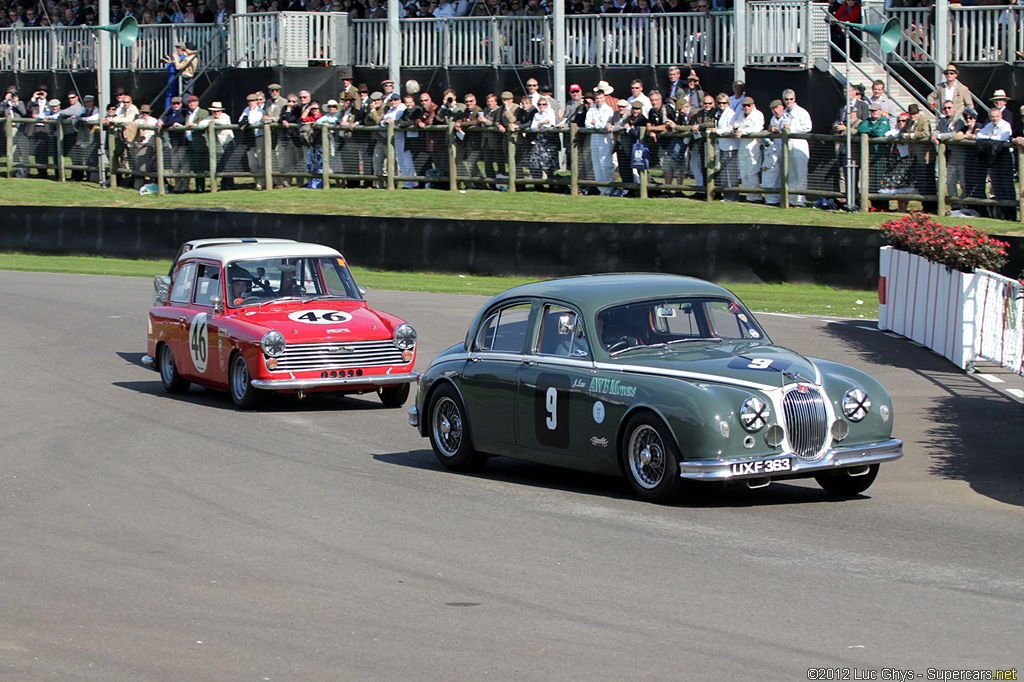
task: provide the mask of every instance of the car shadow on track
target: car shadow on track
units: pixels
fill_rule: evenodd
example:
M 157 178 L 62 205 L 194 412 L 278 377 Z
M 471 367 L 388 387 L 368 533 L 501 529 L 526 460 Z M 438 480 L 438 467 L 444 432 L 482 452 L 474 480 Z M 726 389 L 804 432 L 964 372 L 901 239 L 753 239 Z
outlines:
M 256 413 L 302 413 L 338 411 L 387 410 L 374 395 L 350 396 L 311 395 L 300 399 L 293 396 L 270 394 Z M 159 380 L 143 382 L 112 382 L 113 386 L 144 394 L 190 404 L 233 412 L 239 412 L 228 393 L 200 387 L 193 385 L 186 394 L 170 395 L 164 390 Z
M 503 457 L 492 457 L 481 472 L 464 474 L 452 473 L 451 476 L 462 476 L 515 486 L 523 486 L 584 495 L 590 495 L 622 500 L 638 499 L 624 478 L 576 471 Z M 869 493 L 848 498 L 830 496 L 812 482 L 808 485 L 791 482 L 776 482 L 765 488 L 751 489 L 742 484 L 693 484 L 688 486 L 681 497 L 673 506 L 685 508 L 739 508 L 831 502 L 852 502 L 870 499 Z M 445 471 L 430 449 L 422 449 L 397 453 L 376 454 L 373 458 L 384 463 L 431 471 Z
M 1024 450 L 1020 441 L 1024 428 L 1024 411 L 1019 403 L 976 378 L 961 371 L 946 359 L 901 337 L 896 338 L 880 332 L 867 329 L 861 323 L 835 322 L 827 325 L 827 332 L 863 360 L 888 369 L 877 377 L 886 385 L 900 381 L 900 373 L 909 372 L 916 376 L 904 375 L 906 380 L 924 379 L 932 386 L 927 395 L 914 397 L 911 409 L 924 416 L 925 423 L 919 431 L 898 433 L 907 443 L 930 458 L 929 473 L 951 480 L 965 481 L 976 492 L 1003 503 L 1024 506 Z M 896 420 L 900 424 L 900 409 L 896 410 Z
M 393 409 L 398 414 L 402 410 L 384 407 L 377 398 L 374 391 L 359 395 L 308 394 L 302 398 L 291 395 L 269 393 L 258 412 L 288 413 L 293 412 L 316 412 L 338 410 L 352 411 L 357 410 L 382 410 Z M 163 388 L 158 374 L 142 363 L 143 353 L 116 352 L 117 355 L 130 364 L 136 365 L 151 371 L 153 379 L 149 381 L 115 382 L 112 385 L 141 393 L 218 409 L 238 411 L 231 398 L 229 393 L 206 388 L 193 384 L 185 394 L 170 395 Z

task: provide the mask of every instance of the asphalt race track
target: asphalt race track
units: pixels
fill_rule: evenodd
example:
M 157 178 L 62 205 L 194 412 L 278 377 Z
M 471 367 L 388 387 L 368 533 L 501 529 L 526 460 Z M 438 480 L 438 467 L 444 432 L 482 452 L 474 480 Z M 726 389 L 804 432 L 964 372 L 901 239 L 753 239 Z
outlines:
M 346 399 L 272 400 L 262 413 L 238 413 L 227 395 L 195 389 L 182 398 L 165 395 L 156 373 L 141 366 L 152 283 L 144 279 L 0 272 L 3 425 L 0 436 L 0 680 L 12 682 L 361 681 L 779 680 L 904 679 L 908 669 L 928 680 L 928 670 L 1024 670 L 1024 410 L 1021 378 L 989 369 L 1002 383 L 964 375 L 931 352 L 875 330 L 872 323 L 761 315 L 774 340 L 805 353 L 847 362 L 877 375 L 893 394 L 897 436 L 905 439 L 905 459 L 882 467 L 875 485 L 855 500 L 832 499 L 812 483 L 775 484 L 763 490 L 715 489 L 678 506 L 661 507 L 634 500 L 623 481 L 499 459 L 474 476 L 446 473 L 400 411 L 384 409 L 374 395 Z M 443 348 L 460 341 L 482 297 L 370 291 L 371 304 L 403 316 L 420 331 L 419 368 Z

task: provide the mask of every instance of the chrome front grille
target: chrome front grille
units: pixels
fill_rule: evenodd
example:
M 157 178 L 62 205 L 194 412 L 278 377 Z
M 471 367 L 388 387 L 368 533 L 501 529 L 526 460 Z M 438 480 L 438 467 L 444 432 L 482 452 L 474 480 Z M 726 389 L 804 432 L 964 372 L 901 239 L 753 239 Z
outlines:
M 283 355 L 278 358 L 278 363 L 275 371 L 297 371 L 343 369 L 398 365 L 407 364 L 402 358 L 402 351 L 396 347 L 391 339 L 375 341 L 335 342 L 287 344 Z
M 825 443 L 828 432 L 826 406 L 823 398 L 815 388 L 805 386 L 790 390 L 784 396 L 783 407 L 787 430 L 795 454 L 801 459 L 808 461 L 818 460 L 824 453 L 822 449 Z

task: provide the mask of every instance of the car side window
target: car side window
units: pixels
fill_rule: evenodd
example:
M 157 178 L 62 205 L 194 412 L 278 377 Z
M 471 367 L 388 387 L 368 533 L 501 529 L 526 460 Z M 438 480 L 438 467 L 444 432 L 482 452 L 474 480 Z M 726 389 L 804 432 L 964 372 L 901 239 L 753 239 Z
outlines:
M 199 264 L 194 297 L 193 301 L 195 305 L 208 306 L 212 305 L 211 300 L 213 296 L 223 296 L 221 289 L 220 270 L 219 265 Z
M 476 338 L 474 345 L 475 350 L 484 351 L 521 353 L 523 349 L 531 307 L 531 303 L 522 303 L 496 311 L 489 316 L 481 326 Z
M 195 279 L 196 267 L 196 263 L 187 263 L 182 265 L 175 280 L 169 299 L 171 303 L 184 304 L 188 304 L 191 299 L 192 292 Z
M 537 354 L 579 358 L 588 356 L 589 350 L 583 328 L 582 322 L 576 312 L 563 306 L 551 304 L 545 306 L 535 347 Z

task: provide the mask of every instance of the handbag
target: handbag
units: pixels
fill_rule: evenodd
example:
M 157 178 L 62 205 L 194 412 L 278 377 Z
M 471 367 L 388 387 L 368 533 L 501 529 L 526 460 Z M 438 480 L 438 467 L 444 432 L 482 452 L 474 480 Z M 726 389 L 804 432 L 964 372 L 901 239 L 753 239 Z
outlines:
M 632 147 L 631 160 L 631 168 L 634 170 L 645 170 L 649 169 L 649 149 L 646 144 L 639 142 L 635 142 Z

